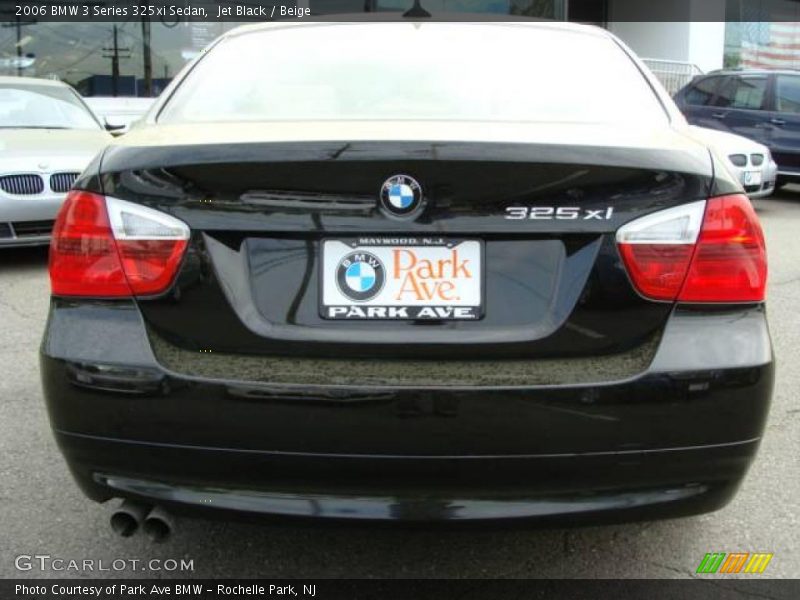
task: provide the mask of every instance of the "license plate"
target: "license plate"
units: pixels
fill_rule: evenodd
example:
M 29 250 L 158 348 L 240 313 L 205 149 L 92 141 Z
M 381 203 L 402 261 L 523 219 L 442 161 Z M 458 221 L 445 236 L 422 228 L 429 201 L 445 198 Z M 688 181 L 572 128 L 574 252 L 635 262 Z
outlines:
M 753 185 L 760 185 L 762 182 L 762 175 L 760 171 L 745 171 L 743 174 L 743 184 L 748 186 Z
M 368 237 L 370 238 L 322 240 L 320 315 L 326 319 L 460 320 L 475 320 L 483 316 L 483 242 L 476 240 L 460 240 L 441 238 L 402 237 Z

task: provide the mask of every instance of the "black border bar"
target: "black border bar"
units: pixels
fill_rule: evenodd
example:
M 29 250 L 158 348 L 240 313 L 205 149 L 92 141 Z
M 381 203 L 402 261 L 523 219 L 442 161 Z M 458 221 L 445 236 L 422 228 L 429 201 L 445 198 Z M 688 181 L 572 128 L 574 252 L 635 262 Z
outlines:
M 326 9 L 326 0 L 150 0 L 0 0 L 0 22 L 13 22 L 17 20 L 43 22 L 125 22 L 146 19 L 172 26 L 182 22 L 259 22 L 285 20 L 292 21 L 332 21 L 349 20 L 394 21 L 404 16 L 402 12 L 381 10 L 380 0 L 367 0 L 353 4 L 364 7 L 364 11 L 347 15 L 329 14 L 333 9 Z M 568 19 L 577 21 L 602 15 L 607 22 L 692 22 L 712 21 L 741 22 L 800 22 L 800 0 L 726 0 L 719 2 L 704 0 L 639 0 L 636 9 L 615 14 L 612 0 L 551 0 L 555 3 L 565 2 Z M 436 0 L 406 0 L 410 8 L 418 1 L 423 10 L 410 10 L 404 15 L 408 20 L 429 21 L 510 21 L 521 17 L 508 14 L 491 13 L 435 12 L 440 3 Z M 525 8 L 524 2 L 516 2 L 515 9 Z M 430 11 L 424 10 L 427 1 Z M 554 14 L 560 11 L 554 5 Z M 227 9 L 223 15 L 221 8 Z
M 641 598 L 651 600 L 709 600 L 767 598 L 774 600 L 794 600 L 800 596 L 800 580 L 748 579 L 717 577 L 705 577 L 681 580 L 442 580 L 438 579 L 348 580 L 209 580 L 199 579 L 169 580 L 147 579 L 134 580 L 88 579 L 9 579 L 0 581 L 0 599 L 71 600 L 99 599 L 108 600 L 148 600 L 170 598 L 222 600 L 251 600 L 269 598 L 281 599 L 322 600 L 344 599 L 351 600 L 436 600 L 489 598 L 493 599 L 538 599 L 579 600 Z

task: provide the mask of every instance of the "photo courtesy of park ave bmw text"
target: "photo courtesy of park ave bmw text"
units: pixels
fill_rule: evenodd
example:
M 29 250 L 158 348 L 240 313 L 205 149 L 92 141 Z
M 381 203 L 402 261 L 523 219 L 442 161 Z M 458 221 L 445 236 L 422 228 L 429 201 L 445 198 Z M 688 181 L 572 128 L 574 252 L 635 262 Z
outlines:
M 797 598 L 800 569 L 800 368 L 800 0 L 301 0 L 289 2 L 206 0 L 0 1 L 0 539 L 0 597 L 190 597 L 450 598 L 475 593 L 463 579 L 485 578 L 480 596 L 530 596 L 545 582 L 552 598 L 581 594 L 658 598 L 699 596 Z

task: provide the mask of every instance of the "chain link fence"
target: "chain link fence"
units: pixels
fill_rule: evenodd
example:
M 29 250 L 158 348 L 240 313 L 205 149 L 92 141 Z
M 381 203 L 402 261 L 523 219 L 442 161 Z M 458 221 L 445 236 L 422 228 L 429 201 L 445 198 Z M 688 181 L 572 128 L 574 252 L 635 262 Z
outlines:
M 693 64 L 684 62 L 658 59 L 645 58 L 643 61 L 651 70 L 664 86 L 671 96 L 673 95 L 696 76 L 703 73 L 701 69 Z

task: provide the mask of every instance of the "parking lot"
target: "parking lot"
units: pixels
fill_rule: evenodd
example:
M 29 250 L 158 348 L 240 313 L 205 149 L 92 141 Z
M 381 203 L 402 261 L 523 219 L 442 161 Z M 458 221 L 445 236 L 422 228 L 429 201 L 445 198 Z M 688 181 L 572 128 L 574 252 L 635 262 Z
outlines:
M 182 519 L 168 542 L 154 546 L 141 534 L 125 540 L 113 534 L 107 522 L 112 505 L 97 505 L 85 499 L 73 483 L 50 434 L 39 385 L 37 351 L 47 312 L 48 292 L 46 248 L 0 251 L 0 465 L 2 472 L 0 492 L 0 577 L 126 576 L 283 577 L 691 577 L 706 552 L 771 552 L 775 555 L 764 576 L 796 577 L 800 570 L 800 529 L 798 506 L 800 494 L 800 408 L 797 392 L 800 376 L 800 186 L 764 200 L 755 201 L 766 231 L 770 261 L 769 312 L 777 362 L 777 382 L 768 427 L 759 455 L 737 498 L 720 512 L 681 520 L 598 527 L 563 529 L 518 528 L 432 531 L 358 526 L 316 528 L 292 523 L 229 523 Z M 182 573 L 142 570 L 79 572 L 16 570 L 15 556 L 35 554 L 74 560 L 159 559 L 193 560 L 194 571 Z

